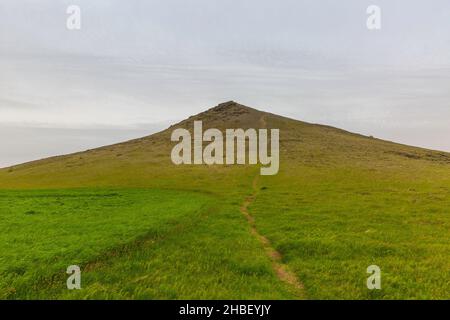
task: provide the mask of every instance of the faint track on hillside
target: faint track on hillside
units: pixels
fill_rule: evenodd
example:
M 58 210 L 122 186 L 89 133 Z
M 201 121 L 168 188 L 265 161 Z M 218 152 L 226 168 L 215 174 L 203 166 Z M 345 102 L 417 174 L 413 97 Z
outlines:
M 258 184 L 259 174 L 253 179 L 252 186 L 252 194 L 245 199 L 240 208 L 241 213 L 245 216 L 249 224 L 251 232 L 261 244 L 270 260 L 273 268 L 278 278 L 294 291 L 295 295 L 300 299 L 305 299 L 304 287 L 297 277 L 282 260 L 282 255 L 272 245 L 269 239 L 259 233 L 256 227 L 254 218 L 250 213 L 248 209 L 251 204 L 253 203 L 257 196 L 259 191 Z M 259 122 L 266 127 L 266 122 L 263 115 Z
M 265 128 L 267 127 L 266 116 L 262 115 L 264 116 L 261 116 L 260 120 L 259 120 L 261 127 L 261 128 Z

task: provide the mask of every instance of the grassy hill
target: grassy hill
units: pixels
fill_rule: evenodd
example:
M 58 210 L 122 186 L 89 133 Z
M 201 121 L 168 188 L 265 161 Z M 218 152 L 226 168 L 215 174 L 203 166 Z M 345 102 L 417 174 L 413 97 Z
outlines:
M 353 298 L 362 299 L 434 298 L 447 299 L 450 286 L 450 154 L 397 144 L 355 134 L 331 127 L 306 123 L 263 112 L 232 102 L 228 102 L 185 120 L 164 131 L 147 137 L 83 152 L 36 161 L 0 170 L 0 298 L 104 298 L 171 299 L 186 298 L 301 299 Z M 190 165 L 174 166 L 170 159 L 172 129 L 180 127 L 192 130 L 194 120 L 203 120 L 204 128 L 280 128 L 280 170 L 277 176 L 259 176 L 259 167 L 244 165 Z M 65 267 L 76 263 L 82 267 L 82 291 L 68 291 L 65 286 Z M 382 290 L 368 290 L 366 268 L 374 263 L 382 269 Z

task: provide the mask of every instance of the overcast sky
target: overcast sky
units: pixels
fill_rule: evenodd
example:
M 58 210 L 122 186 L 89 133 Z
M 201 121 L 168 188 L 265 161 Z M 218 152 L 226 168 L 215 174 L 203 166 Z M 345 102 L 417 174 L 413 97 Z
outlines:
M 212 1 L 208 0 L 58 0 L 0 0 L 0 167 L 53 155 L 77 151 L 146 135 L 224 101 L 233 100 L 263 110 L 311 122 L 327 124 L 357 132 L 408 144 L 450 151 L 450 0 L 371 0 L 271 0 Z M 73 3 L 81 8 L 81 30 L 66 29 L 67 7 Z M 373 3 L 381 8 L 381 30 L 368 30 L 366 8 Z

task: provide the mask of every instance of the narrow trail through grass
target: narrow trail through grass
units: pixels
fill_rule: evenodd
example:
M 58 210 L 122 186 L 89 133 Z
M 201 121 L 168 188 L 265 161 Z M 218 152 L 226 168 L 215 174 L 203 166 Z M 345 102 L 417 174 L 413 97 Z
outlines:
M 297 277 L 282 260 L 282 255 L 271 244 L 270 240 L 257 231 L 254 217 L 250 213 L 248 208 L 256 198 L 258 193 L 258 180 L 259 176 L 257 174 L 252 183 L 252 194 L 246 198 L 240 208 L 241 213 L 245 216 L 249 224 L 252 235 L 260 242 L 271 262 L 273 270 L 274 270 L 279 280 L 287 284 L 289 288 L 291 288 L 293 292 L 298 299 L 305 299 L 305 294 L 303 285 Z

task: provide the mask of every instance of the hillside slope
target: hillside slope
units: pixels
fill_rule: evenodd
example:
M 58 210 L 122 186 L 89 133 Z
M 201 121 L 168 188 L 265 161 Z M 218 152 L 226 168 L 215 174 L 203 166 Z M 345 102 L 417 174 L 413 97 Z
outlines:
M 3 269 L 7 280 L 0 284 L 0 297 L 107 298 L 238 298 L 387 299 L 424 298 L 447 299 L 450 286 L 450 154 L 397 144 L 322 125 L 311 124 L 263 112 L 230 101 L 183 121 L 159 133 L 139 139 L 74 154 L 36 161 L 0 170 L 0 225 L 5 230 L 0 250 L 10 253 L 7 259 L 0 258 L 0 277 Z M 170 160 L 172 130 L 181 127 L 192 130 L 194 120 L 202 120 L 204 128 L 280 128 L 280 172 L 274 176 L 259 176 L 259 167 L 246 165 L 174 165 Z M 77 258 L 86 269 L 87 288 L 83 292 L 69 293 L 52 279 L 65 276 L 64 270 L 56 269 L 55 260 L 61 267 L 70 263 Z M 374 264 L 382 269 L 382 290 L 367 290 L 367 266 Z M 52 262 L 41 266 L 48 274 L 45 278 L 39 273 L 28 274 L 30 266 L 35 266 L 42 252 Z M 84 243 L 81 256 L 71 251 L 62 244 Z M 283 278 L 295 278 L 296 288 L 283 285 Z M 119 224 L 104 224 L 111 210 Z M 24 281 L 25 277 L 46 283 L 42 290 L 32 281 Z M 138 220 L 141 214 L 148 220 L 150 231 Z M 113 241 L 114 247 L 103 247 L 106 239 Z M 178 195 L 182 201 L 174 202 Z
M 68 155 L 55 157 L 18 165 L 0 170 L 0 188 L 47 188 L 101 186 L 132 186 L 137 187 L 158 185 L 162 183 L 170 187 L 170 179 L 166 184 L 160 180 L 168 179 L 175 175 L 203 175 L 206 180 L 211 172 L 228 174 L 233 168 L 220 166 L 213 169 L 202 166 L 174 166 L 170 159 L 170 151 L 174 144 L 170 140 L 171 131 L 179 127 L 186 128 L 192 132 L 193 121 L 202 119 L 204 128 L 218 128 L 222 130 L 229 128 L 280 128 L 280 152 L 281 172 L 287 172 L 292 165 L 299 164 L 310 166 L 355 166 L 367 168 L 393 170 L 399 167 L 409 166 L 413 172 L 425 166 L 445 166 L 450 164 L 450 154 L 406 146 L 358 135 L 330 127 L 306 123 L 263 112 L 231 102 L 227 102 L 183 121 L 161 132 L 135 140 Z

